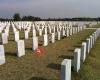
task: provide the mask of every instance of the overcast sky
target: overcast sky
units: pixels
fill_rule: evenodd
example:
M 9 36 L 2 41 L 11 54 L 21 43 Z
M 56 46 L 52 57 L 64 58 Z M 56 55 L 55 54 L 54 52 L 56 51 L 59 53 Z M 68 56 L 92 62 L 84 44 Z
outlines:
M 52 17 L 59 18 L 76 17 L 100 17 L 100 0 L 0 0 L 0 17 L 8 18 L 12 17 L 14 13 L 20 13 L 21 15 L 21 16 L 26 15 L 39 16 L 37 17 L 47 18 L 51 17 L 52 19 Z

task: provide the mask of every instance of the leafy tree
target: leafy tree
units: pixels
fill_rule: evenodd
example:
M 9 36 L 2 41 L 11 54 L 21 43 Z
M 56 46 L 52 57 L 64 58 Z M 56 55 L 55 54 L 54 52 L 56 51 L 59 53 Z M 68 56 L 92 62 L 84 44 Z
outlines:
M 19 13 L 15 13 L 13 17 L 14 21 L 20 21 L 21 19 L 20 14 Z
M 40 21 L 41 19 L 42 18 L 31 16 L 23 16 L 22 19 L 22 21 Z

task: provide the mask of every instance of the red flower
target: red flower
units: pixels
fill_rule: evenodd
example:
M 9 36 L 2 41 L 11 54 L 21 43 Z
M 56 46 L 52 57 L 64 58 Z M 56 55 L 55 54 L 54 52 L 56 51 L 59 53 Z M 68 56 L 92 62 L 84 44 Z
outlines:
M 35 50 L 35 55 L 40 57 L 41 56 L 45 55 L 44 54 L 44 49 L 40 47 Z

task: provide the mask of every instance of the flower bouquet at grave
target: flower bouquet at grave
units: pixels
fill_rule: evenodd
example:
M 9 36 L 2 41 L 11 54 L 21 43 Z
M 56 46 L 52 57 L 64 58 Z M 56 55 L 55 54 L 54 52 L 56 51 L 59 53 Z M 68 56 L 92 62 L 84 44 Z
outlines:
M 36 56 L 40 57 L 44 55 L 44 49 L 40 47 L 39 47 L 34 51 Z

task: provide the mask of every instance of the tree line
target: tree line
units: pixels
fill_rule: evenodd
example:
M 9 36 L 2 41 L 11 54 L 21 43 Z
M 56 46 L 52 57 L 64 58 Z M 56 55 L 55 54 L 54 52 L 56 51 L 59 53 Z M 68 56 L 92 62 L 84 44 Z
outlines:
M 15 13 L 13 16 L 13 19 L 9 19 L 5 18 L 7 19 L 1 18 L 0 17 L 0 21 L 100 21 L 100 17 L 96 18 L 82 17 L 68 18 L 53 18 L 43 19 L 39 17 L 31 16 L 25 16 L 21 17 L 19 13 Z

